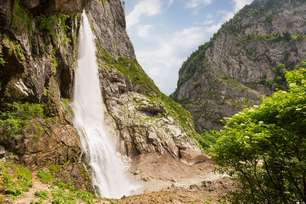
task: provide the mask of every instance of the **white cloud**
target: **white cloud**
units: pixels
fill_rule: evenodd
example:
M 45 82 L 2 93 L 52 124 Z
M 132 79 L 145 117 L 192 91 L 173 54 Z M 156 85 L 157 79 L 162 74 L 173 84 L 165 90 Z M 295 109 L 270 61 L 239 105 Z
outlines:
M 189 8 L 193 8 L 191 9 L 198 8 L 200 6 L 206 6 L 212 3 L 214 1 L 212 0 L 187 0 L 186 3 L 186 7 Z
M 254 0 L 232 0 L 233 6 L 233 10 L 231 11 L 220 11 L 219 13 L 223 14 L 224 23 L 225 22 L 229 20 L 240 10 L 245 6 L 251 3 Z
M 138 26 L 137 29 L 137 35 L 142 38 L 144 38 L 149 37 L 151 32 L 152 32 L 153 26 L 151 25 L 140 25 L 142 26 Z
M 127 21 L 129 28 L 133 25 L 133 29 L 128 29 L 132 40 L 134 43 L 137 57 L 140 63 L 148 74 L 151 77 L 164 93 L 169 94 L 173 92 L 176 86 L 178 78 L 178 72 L 184 60 L 203 43 L 209 40 L 212 35 L 220 28 L 223 23 L 233 17 L 236 12 L 247 4 L 253 0 L 230 0 L 233 6 L 231 10 L 223 11 L 217 11 L 213 14 L 207 16 L 204 22 L 190 22 L 190 26 L 175 31 L 171 30 L 160 30 L 158 24 L 154 25 L 154 21 L 149 24 L 144 23 L 142 16 L 152 16 L 160 14 L 162 9 L 165 9 L 172 4 L 174 0 L 141 0 L 127 16 Z M 197 6 L 207 6 L 215 0 L 183 0 L 186 8 L 197 10 Z
M 168 2 L 168 6 L 171 6 L 174 1 L 175 0 L 169 0 Z
M 141 18 L 144 16 L 153 16 L 159 14 L 161 11 L 162 5 L 161 0 L 142 0 L 137 3 L 133 9 L 127 16 L 126 21 L 127 19 L 127 27 L 129 28 L 139 23 Z
M 254 0 L 233 0 L 235 7 L 234 5 L 234 10 L 235 14 L 237 12 L 245 6 L 245 5 L 249 4 Z
M 212 33 L 216 32 L 220 25 L 211 23 L 204 23 L 200 26 L 193 26 L 177 31 L 173 33 L 163 34 L 158 35 L 158 31 L 151 30 L 151 35 L 147 37 L 151 41 L 153 41 L 154 46 L 150 46 L 150 48 L 136 49 L 136 52 L 138 59 L 143 66 L 146 71 L 149 75 L 156 82 L 163 92 L 168 94 L 172 93 L 176 86 L 178 78 L 178 71 L 181 65 L 186 58 L 200 45 L 206 41 L 208 41 Z

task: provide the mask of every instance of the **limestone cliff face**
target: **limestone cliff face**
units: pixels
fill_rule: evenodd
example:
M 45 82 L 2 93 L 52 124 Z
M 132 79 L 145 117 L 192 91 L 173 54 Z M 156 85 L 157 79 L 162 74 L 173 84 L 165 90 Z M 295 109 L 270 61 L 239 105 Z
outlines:
M 98 51 L 97 55 L 100 69 L 100 75 L 102 91 L 108 116 L 108 120 L 118 141 L 118 149 L 124 154 L 133 159 L 141 154 L 157 152 L 161 154 L 168 154 L 177 159 L 185 159 L 183 155 L 190 154 L 199 154 L 200 151 L 195 143 L 193 138 L 196 134 L 193 129 L 193 124 L 188 113 L 179 105 L 161 93 L 154 83 L 144 72 L 136 60 L 133 47 L 126 33 L 126 25 L 124 13 L 120 0 L 116 1 L 90 1 L 88 8 L 89 14 L 97 39 L 97 43 Z M 110 19 L 108 16 L 114 16 Z
M 91 189 L 89 169 L 86 165 L 86 160 L 82 154 L 78 135 L 72 124 L 72 114 L 69 106 L 73 93 L 74 72 L 77 60 L 78 34 L 82 9 L 85 9 L 89 16 L 92 26 L 97 38 L 98 55 L 102 91 L 105 101 L 105 110 L 110 129 L 118 142 L 118 150 L 132 159 L 141 154 L 156 152 L 170 155 L 175 159 L 193 160 L 200 152 L 192 137 L 196 136 L 190 116 L 182 107 L 161 93 L 150 78 L 146 75 L 135 59 L 134 50 L 125 30 L 125 16 L 120 0 L 51 0 L 47 1 L 37 0 L 5 0 L 0 2 L 0 141 L 1 153 L 5 147 L 7 159 L 16 156 L 18 160 L 33 168 L 40 168 L 52 165 L 62 165 L 62 171 L 58 174 L 68 181 L 73 181 L 79 188 Z M 78 177 L 83 174 L 83 178 Z
M 80 13 L 86 4 L 83 0 L 72 1 L 66 0 L 43 1 L 35 0 L 5 0 L 0 2 L 0 92 L 0 146 L 4 146 L 8 158 L 17 156 L 18 160 L 33 168 L 41 168 L 53 165 L 61 165 L 61 171 L 58 176 L 65 180 L 73 183 L 80 188 L 91 190 L 90 175 L 87 170 L 85 161 L 82 157 L 79 138 L 71 123 L 71 111 L 68 105 L 73 89 L 73 75 L 76 64 L 78 31 L 80 19 Z M 84 175 L 80 179 L 79 175 Z
M 283 88 L 283 74 L 285 69 L 292 69 L 294 65 L 306 58 L 306 2 L 301 0 L 255 0 L 251 5 L 247 6 L 238 13 L 235 17 L 225 24 L 222 27 L 209 42 L 199 48 L 183 65 L 179 74 L 180 75 L 177 89 L 173 95 L 173 97 L 192 113 L 198 131 L 202 131 L 206 129 L 217 129 L 222 127 L 221 118 L 235 114 L 243 108 L 258 103 L 261 96 L 271 94 L 271 92 L 277 88 Z

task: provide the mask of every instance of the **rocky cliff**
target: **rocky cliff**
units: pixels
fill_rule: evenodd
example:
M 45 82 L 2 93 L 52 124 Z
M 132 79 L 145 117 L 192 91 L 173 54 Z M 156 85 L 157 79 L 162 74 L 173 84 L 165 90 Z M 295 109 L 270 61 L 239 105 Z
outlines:
M 169 155 L 174 159 L 192 161 L 200 152 L 193 138 L 197 136 L 194 130 L 190 114 L 174 101 L 161 93 L 150 78 L 146 75 L 136 60 L 133 48 L 125 30 L 125 16 L 120 0 L 51 0 L 47 1 L 39 0 L 5 0 L 0 2 L 0 151 L 0 156 L 8 160 L 14 160 L 34 169 L 48 168 L 55 165 L 60 166 L 61 171 L 57 171 L 57 177 L 74 184 L 80 188 L 91 190 L 90 175 L 85 156 L 82 154 L 80 141 L 76 131 L 72 125 L 72 113 L 69 105 L 73 94 L 74 71 L 76 66 L 78 41 L 78 33 L 82 9 L 86 9 L 94 31 L 96 35 L 97 55 L 100 68 L 100 75 L 102 90 L 105 102 L 105 110 L 111 131 L 118 142 L 118 150 L 131 159 L 146 153 L 156 153 Z
M 210 129 L 219 129 L 222 125 L 221 119 L 236 113 L 241 109 L 258 103 L 262 96 L 271 94 L 272 91 L 278 88 L 285 88 L 283 74 L 286 69 L 293 69 L 295 64 L 306 58 L 306 2 L 302 0 L 256 0 L 250 5 L 245 7 L 232 19 L 223 25 L 221 29 L 217 32 L 209 42 L 199 47 L 183 65 L 179 73 L 179 78 L 178 85 L 173 97 L 192 113 L 196 125 L 196 129 L 199 131 Z

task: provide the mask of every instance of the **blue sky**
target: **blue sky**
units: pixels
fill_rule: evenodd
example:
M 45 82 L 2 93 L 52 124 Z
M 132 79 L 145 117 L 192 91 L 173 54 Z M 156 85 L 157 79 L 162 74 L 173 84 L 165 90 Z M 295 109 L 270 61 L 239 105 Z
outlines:
M 196 50 L 198 46 L 209 40 L 212 35 L 220 28 L 222 24 L 228 20 L 238 11 L 253 0 L 125 0 L 125 5 L 127 25 L 127 30 L 134 45 L 138 61 L 142 65 L 146 72 L 155 82 L 164 93 L 169 94 L 175 90 L 178 77 L 178 72 L 182 64 L 192 52 Z

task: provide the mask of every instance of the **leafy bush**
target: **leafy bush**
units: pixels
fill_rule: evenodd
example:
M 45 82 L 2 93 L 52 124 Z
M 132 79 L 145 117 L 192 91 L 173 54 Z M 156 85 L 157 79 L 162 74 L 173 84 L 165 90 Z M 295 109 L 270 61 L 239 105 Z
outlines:
M 197 140 L 201 146 L 205 150 L 209 149 L 210 147 L 216 143 L 216 138 L 215 136 L 216 132 L 214 131 L 206 131 L 204 132 L 200 135 L 197 137 Z
M 16 164 L 12 163 L 8 163 L 0 162 L 0 192 L 4 192 L 6 195 L 13 196 L 17 196 L 28 190 L 32 185 L 32 174 L 30 170 L 21 165 Z
M 22 128 L 28 121 L 32 119 L 37 117 L 41 118 L 45 118 L 43 105 L 41 104 L 19 103 L 15 102 L 11 104 L 6 104 L 6 106 L 4 110 L 0 111 L 0 127 L 3 131 L 6 136 L 14 137 L 20 134 L 21 134 Z
M 241 186 L 240 190 L 231 195 L 232 201 L 236 203 L 294 203 L 301 202 L 306 203 L 306 96 L 306 68 L 299 69 L 286 73 L 286 77 L 289 89 L 288 91 L 280 91 L 276 92 L 270 97 L 265 98 L 258 107 L 249 108 L 235 115 L 226 121 L 226 125 L 224 129 L 214 135 L 218 138 L 216 143 L 211 150 L 214 158 L 220 166 L 220 170 L 227 173 L 237 179 Z M 306 67 L 304 62 L 300 67 Z

